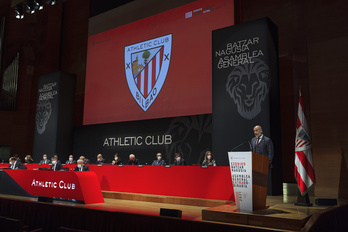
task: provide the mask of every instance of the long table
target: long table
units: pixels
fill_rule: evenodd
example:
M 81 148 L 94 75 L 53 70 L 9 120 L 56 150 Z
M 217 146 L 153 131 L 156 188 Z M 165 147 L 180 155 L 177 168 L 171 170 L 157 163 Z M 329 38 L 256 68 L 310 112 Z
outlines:
M 234 201 L 234 197 L 230 171 L 228 166 L 222 166 L 203 168 L 199 166 L 173 166 L 169 167 L 145 165 L 140 167 L 136 166 L 128 165 L 119 166 L 115 165 L 88 165 L 90 170 L 96 174 L 101 190 L 120 192 L 148 194 L 194 198 L 219 200 Z M 27 170 L 31 170 L 44 167 L 49 167 L 49 165 L 27 164 Z M 63 165 L 71 171 L 76 165 Z M 47 175 L 48 171 L 35 171 L 43 174 L 40 175 Z M 0 164 L 0 168 L 5 166 L 8 167 L 8 164 Z M 64 172 L 56 172 L 63 175 Z M 15 172 L 20 170 L 12 170 Z

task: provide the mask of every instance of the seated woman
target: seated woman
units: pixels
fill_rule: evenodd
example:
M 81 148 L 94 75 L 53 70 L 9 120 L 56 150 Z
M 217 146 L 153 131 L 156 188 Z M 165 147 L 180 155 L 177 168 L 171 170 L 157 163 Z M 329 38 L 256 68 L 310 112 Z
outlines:
M 119 157 L 118 153 L 115 153 L 114 158 L 111 163 L 113 165 L 122 165 L 122 161 Z
M 185 164 L 185 160 L 182 158 L 180 153 L 176 153 L 174 159 L 175 157 L 175 160 L 173 164 L 174 165 L 179 165 L 184 166 Z
M 165 163 L 163 159 L 162 158 L 162 154 L 161 153 L 157 153 L 156 158 L 157 159 L 153 161 L 152 165 L 158 165 L 156 166 L 165 165 Z
M 216 162 L 213 158 L 213 156 L 211 152 L 212 151 L 207 151 L 205 154 L 204 161 L 202 162 L 202 166 L 206 167 L 211 166 L 216 166 Z
M 25 156 L 25 163 L 33 163 L 34 162 L 32 157 L 30 156 L 32 155 L 29 155 Z

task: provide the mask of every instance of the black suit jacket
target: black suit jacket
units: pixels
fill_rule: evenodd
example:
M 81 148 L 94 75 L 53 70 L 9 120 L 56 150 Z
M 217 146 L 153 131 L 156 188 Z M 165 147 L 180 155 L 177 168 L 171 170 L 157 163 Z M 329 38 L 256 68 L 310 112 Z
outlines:
M 51 164 L 51 160 L 46 159 L 46 162 L 45 160 L 41 160 L 39 163 L 39 165 L 44 164 Z
M 76 160 L 71 161 L 67 160 L 65 163 L 66 164 L 76 164 Z
M 121 159 L 116 160 L 118 161 L 114 160 L 110 163 L 113 165 L 122 165 L 123 164 Z
M 89 171 L 89 167 L 87 166 L 83 166 L 82 169 L 82 171 Z M 80 169 L 76 166 L 74 169 L 74 171 L 80 171 Z
M 105 159 L 103 157 L 101 161 L 96 160 L 96 164 L 104 164 L 105 163 Z
M 24 165 L 19 161 L 17 160 L 14 165 L 14 168 L 13 167 L 13 165 L 9 165 L 9 168 L 14 169 L 23 169 L 27 169 L 25 165 Z
M 267 156 L 269 157 L 269 167 L 272 167 L 272 163 L 274 155 L 273 143 L 272 143 L 271 139 L 263 135 L 262 139 L 259 142 L 257 146 L 256 144 L 257 138 L 255 137 L 254 136 L 251 140 L 252 152 Z
M 54 167 L 55 165 L 52 164 L 50 168 L 52 170 L 58 171 L 62 169 L 63 168 L 62 164 L 57 162 L 56 165 L 55 170 Z
M 173 164 L 174 165 L 179 165 L 184 166 L 185 164 L 185 160 L 184 159 L 180 159 L 179 163 L 176 159 Z
M 128 163 L 128 165 L 140 165 L 140 163 L 138 159 L 136 157 L 134 161 L 129 160 Z

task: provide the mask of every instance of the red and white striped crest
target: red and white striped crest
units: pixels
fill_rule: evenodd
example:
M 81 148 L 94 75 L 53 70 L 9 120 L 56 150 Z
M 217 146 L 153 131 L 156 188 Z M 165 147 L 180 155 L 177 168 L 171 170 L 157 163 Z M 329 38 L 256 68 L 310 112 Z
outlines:
M 299 100 L 296 135 L 295 148 L 295 168 L 294 172 L 297 183 L 302 195 L 305 195 L 307 192 L 309 187 L 313 185 L 315 182 L 314 168 L 313 164 L 310 138 L 308 132 L 308 128 L 307 123 L 304 112 L 303 103 L 301 95 L 300 94 Z
M 128 85 L 133 97 L 140 107 L 145 111 L 147 111 L 158 95 L 165 81 L 168 71 L 171 57 L 172 35 L 170 34 L 164 36 L 141 42 L 131 45 L 125 47 L 125 71 Z

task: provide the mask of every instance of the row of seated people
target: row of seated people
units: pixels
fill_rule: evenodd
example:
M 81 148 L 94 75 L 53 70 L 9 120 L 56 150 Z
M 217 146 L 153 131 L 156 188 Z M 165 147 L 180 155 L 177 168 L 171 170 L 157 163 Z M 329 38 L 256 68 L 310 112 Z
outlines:
M 26 167 L 21 161 L 18 155 L 14 155 L 16 156 L 10 158 L 9 161 L 9 168 L 12 169 L 27 169 Z M 51 158 L 50 162 L 47 162 L 47 164 L 51 164 L 50 169 L 56 171 L 60 170 L 64 167 L 58 159 L 57 155 L 56 155 Z M 89 167 L 84 165 L 85 159 L 82 155 L 80 158 L 80 159 L 74 163 L 78 165 L 74 168 L 74 171 L 89 171 Z M 47 156 L 44 162 L 45 162 L 46 164 Z
M 62 164 L 59 159 L 57 155 L 54 155 L 50 161 L 45 153 L 42 160 L 39 163 L 39 165 L 44 164 L 51 164 L 51 169 L 55 170 L 59 170 L 62 168 Z M 83 167 L 89 167 L 83 165 L 90 164 L 90 161 L 81 155 L 78 161 L 74 160 L 73 155 L 70 155 L 68 160 L 64 164 L 79 164 L 76 168 L 80 167 L 80 169 Z M 207 151 L 205 154 L 205 157 L 202 163 L 202 166 L 216 166 L 216 163 L 211 152 Z M 182 157 L 180 153 L 176 153 L 174 159 L 173 165 L 178 165 L 185 166 L 185 161 Z M 166 164 L 162 157 L 162 153 L 157 153 L 156 158 L 151 165 L 161 166 Z M 141 165 L 140 161 L 136 158 L 134 154 L 130 154 L 128 159 L 127 165 Z M 118 154 L 116 153 L 111 163 L 113 165 L 124 165 Z M 105 160 L 102 156 L 102 154 L 98 154 L 97 159 L 95 164 L 106 164 Z M 26 163 L 34 163 L 30 155 L 25 157 Z M 18 162 L 17 166 L 12 166 L 10 161 L 10 168 L 17 169 L 22 162 Z M 16 164 L 15 162 L 12 163 Z M 17 156 L 13 157 L 14 158 Z

